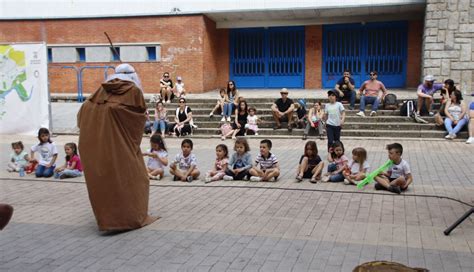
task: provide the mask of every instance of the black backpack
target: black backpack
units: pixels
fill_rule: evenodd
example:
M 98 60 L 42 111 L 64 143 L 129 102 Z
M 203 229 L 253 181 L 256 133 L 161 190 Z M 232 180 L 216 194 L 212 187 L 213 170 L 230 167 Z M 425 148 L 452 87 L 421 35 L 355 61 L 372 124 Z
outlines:
M 417 108 L 417 100 L 404 100 L 400 109 L 400 116 L 408 116 L 408 105 L 407 105 L 409 101 L 412 101 L 413 105 L 413 109 L 411 113 L 410 114 L 411 117 L 412 113 L 416 112 Z M 428 113 L 428 111 L 425 104 L 423 103 L 421 110 L 421 115 L 427 115 Z
M 397 98 L 395 94 L 387 94 L 384 99 L 384 109 L 389 110 L 396 110 L 398 107 Z

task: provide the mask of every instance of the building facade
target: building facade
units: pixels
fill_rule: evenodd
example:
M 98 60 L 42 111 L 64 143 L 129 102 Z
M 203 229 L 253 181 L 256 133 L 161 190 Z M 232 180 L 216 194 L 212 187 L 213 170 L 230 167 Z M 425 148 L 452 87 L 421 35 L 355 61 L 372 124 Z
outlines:
M 132 63 L 139 73 L 145 92 L 152 93 L 158 90 L 160 77 L 166 70 L 172 77 L 181 76 L 190 92 L 202 92 L 226 86 L 227 80 L 234 80 L 239 88 L 332 88 L 345 69 L 351 70 L 358 86 L 367 79 L 370 70 L 377 70 L 380 78 L 389 88 L 409 88 L 418 86 L 424 73 L 431 73 L 442 79 L 452 77 L 457 82 L 472 86 L 472 25 L 472 8 L 467 9 L 457 0 L 455 11 L 449 8 L 441 12 L 443 1 L 394 0 L 375 5 L 370 1 L 346 1 L 339 5 L 329 4 L 325 1 L 299 1 L 290 6 L 284 1 L 257 1 L 224 1 L 220 4 L 208 4 L 180 6 L 184 1 L 166 2 L 147 2 L 140 8 L 135 7 L 127 12 L 116 8 L 100 13 L 87 3 L 79 1 L 74 8 L 59 5 L 56 13 L 39 16 L 48 7 L 39 6 L 37 13 L 23 14 L 21 18 L 7 16 L 10 6 L 6 5 L 0 21 L 0 43 L 44 41 L 48 47 L 50 91 L 54 93 L 73 93 L 77 91 L 78 73 L 85 93 L 93 92 L 104 79 L 105 74 L 120 63 L 110 48 L 104 31 L 110 36 L 122 61 Z M 452 13 L 461 15 L 454 30 L 451 24 Z M 449 64 L 444 63 L 443 58 L 449 58 Z M 444 30 L 445 21 L 450 22 Z

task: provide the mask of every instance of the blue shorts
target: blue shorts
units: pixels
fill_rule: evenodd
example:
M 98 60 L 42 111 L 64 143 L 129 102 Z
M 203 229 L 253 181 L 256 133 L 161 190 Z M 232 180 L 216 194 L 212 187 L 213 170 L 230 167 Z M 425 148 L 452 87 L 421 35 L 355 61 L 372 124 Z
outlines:
M 474 110 L 474 102 L 471 102 L 469 108 L 470 110 Z

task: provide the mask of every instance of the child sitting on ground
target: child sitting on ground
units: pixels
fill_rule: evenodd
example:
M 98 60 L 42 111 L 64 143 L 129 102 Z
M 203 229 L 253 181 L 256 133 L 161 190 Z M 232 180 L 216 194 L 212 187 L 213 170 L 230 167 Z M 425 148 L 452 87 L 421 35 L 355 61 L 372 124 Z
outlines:
M 235 153 L 231 156 L 227 170 L 225 172 L 226 175 L 222 178 L 226 181 L 241 180 L 247 176 L 249 170 L 252 166 L 250 150 L 249 144 L 245 138 L 238 138 L 235 142 L 234 149 Z
M 391 192 L 399 194 L 407 189 L 410 184 L 412 183 L 413 179 L 410 168 L 408 162 L 402 159 L 403 149 L 402 145 L 398 143 L 395 143 L 387 145 L 388 157 L 393 163 L 389 169 L 378 176 L 374 178 L 376 182 L 374 188 L 377 190 L 387 190 Z
M 164 174 L 164 169 L 168 164 L 168 155 L 166 147 L 163 139 L 160 134 L 153 134 L 150 139 L 150 143 L 151 147 L 149 152 L 144 152 L 142 156 L 148 156 L 149 158 L 146 165 L 148 176 L 151 179 L 159 180 Z
M 214 163 L 213 169 L 206 174 L 205 183 L 208 183 L 214 181 L 221 180 L 224 176 L 227 169 L 228 163 L 228 149 L 226 145 L 224 144 L 220 144 L 216 146 L 216 159 Z
M 26 169 L 28 165 L 29 159 L 28 152 L 24 151 L 24 147 L 23 142 L 19 141 L 17 142 L 13 142 L 11 145 L 13 152 L 10 157 L 10 161 L 7 166 L 7 171 L 10 172 L 19 172 L 21 168 Z
M 324 166 L 324 162 L 323 162 L 318 154 L 318 150 L 317 145 L 315 141 L 308 141 L 305 145 L 304 155 L 301 156 L 298 167 L 297 172 L 296 181 L 300 182 L 305 178 L 310 178 L 310 183 L 317 183 L 318 180 L 321 180 L 321 174 Z
M 251 132 L 255 135 L 258 135 L 258 129 L 259 131 L 258 124 L 262 122 L 261 121 L 255 114 L 256 114 L 256 110 L 254 107 L 250 107 L 248 111 L 249 113 L 247 117 L 247 124 L 245 124 L 245 127 L 246 131 L 244 135 L 246 135 L 249 133 L 247 132 Z
M 83 171 L 82 166 L 80 159 L 78 155 L 77 146 L 75 143 L 66 143 L 64 147 L 65 152 L 66 156 L 65 159 L 66 161 L 64 165 L 59 167 L 55 169 L 54 177 L 57 179 L 61 179 L 78 177 L 82 176 Z
M 365 178 L 370 166 L 367 161 L 367 153 L 365 149 L 361 147 L 357 147 L 352 150 L 352 159 L 349 163 L 347 168 L 343 171 L 344 179 L 345 177 L 344 184 L 348 185 L 351 184 L 357 185 L 357 183 Z
M 35 171 L 36 177 L 52 177 L 54 173 L 55 166 L 55 162 L 57 158 L 58 152 L 55 144 L 51 141 L 50 136 L 50 131 L 46 128 L 40 128 L 38 132 L 38 139 L 40 143 L 32 147 L 31 148 L 31 152 L 30 156 L 31 158 L 30 162 L 38 162 L 38 165 Z M 39 152 L 40 156 L 39 162 L 36 158 L 35 157 L 35 152 Z
M 265 139 L 260 142 L 260 152 L 257 156 L 255 160 L 255 165 L 249 170 L 250 180 L 255 182 L 262 181 L 276 181 L 280 173 L 280 169 L 279 165 L 278 160 L 274 154 L 270 152 L 272 147 L 272 143 L 270 139 Z
M 341 141 L 336 141 L 330 147 L 328 159 L 329 163 L 327 171 L 328 171 L 325 176 L 322 180 L 324 182 L 340 182 L 344 181 L 344 177 L 342 173 L 343 170 L 346 169 L 348 162 L 348 158 L 344 154 L 344 147 Z
M 191 182 L 199 177 L 200 173 L 197 167 L 197 161 L 196 156 L 192 153 L 193 146 L 193 142 L 189 139 L 184 139 L 181 144 L 181 148 L 182 152 L 178 153 L 175 158 L 174 162 L 170 166 L 170 174 L 174 175 L 173 181 L 177 181 L 179 180 L 184 181 Z

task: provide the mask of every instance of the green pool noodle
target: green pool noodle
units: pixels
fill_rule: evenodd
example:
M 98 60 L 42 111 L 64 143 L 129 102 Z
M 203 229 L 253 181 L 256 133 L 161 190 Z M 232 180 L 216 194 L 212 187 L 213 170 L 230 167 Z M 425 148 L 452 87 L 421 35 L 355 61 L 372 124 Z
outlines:
M 365 179 L 364 179 L 360 182 L 357 184 L 357 188 L 361 189 L 362 188 L 366 185 L 372 182 L 373 182 L 374 178 L 381 173 L 390 167 L 393 163 L 393 161 L 389 160 L 387 160 L 384 164 L 374 171 L 368 174 Z

